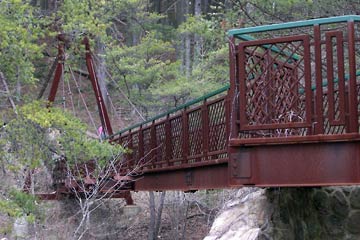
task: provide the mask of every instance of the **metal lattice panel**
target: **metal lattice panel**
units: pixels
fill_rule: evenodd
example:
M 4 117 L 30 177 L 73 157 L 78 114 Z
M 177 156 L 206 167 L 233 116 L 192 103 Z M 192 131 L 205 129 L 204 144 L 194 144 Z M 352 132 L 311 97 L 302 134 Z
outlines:
M 139 132 L 135 132 L 130 135 L 131 137 L 130 144 L 132 144 L 128 147 L 131 149 L 131 153 L 128 155 L 130 155 L 129 162 L 131 166 L 135 166 L 137 163 L 139 159 Z
M 161 123 L 155 127 L 156 135 L 156 163 L 157 163 L 162 162 L 166 160 L 166 154 L 165 129 L 165 123 Z M 161 163 L 157 166 L 162 166 L 162 164 Z
M 219 102 L 215 102 L 215 103 L 208 106 L 209 112 L 209 151 L 211 152 L 218 151 L 226 149 L 227 143 L 226 128 L 225 101 L 226 100 L 223 100 Z
M 201 109 L 196 109 L 198 110 L 193 111 L 188 114 L 189 138 L 189 157 L 191 160 L 191 157 L 201 154 L 203 145 L 202 144 L 203 141 L 202 136 L 203 136 L 202 131 L 203 125 L 202 127 Z
M 152 157 L 148 155 L 152 154 L 149 152 L 152 150 L 151 137 L 151 129 L 149 128 L 147 128 L 143 130 L 142 129 L 143 143 L 144 158 L 143 160 L 145 165 L 148 165 L 149 163 L 149 158 Z
M 171 159 L 173 160 L 182 158 L 182 148 L 183 144 L 182 137 L 183 132 L 182 129 L 182 116 L 180 116 L 170 120 L 171 132 L 171 144 L 172 150 Z

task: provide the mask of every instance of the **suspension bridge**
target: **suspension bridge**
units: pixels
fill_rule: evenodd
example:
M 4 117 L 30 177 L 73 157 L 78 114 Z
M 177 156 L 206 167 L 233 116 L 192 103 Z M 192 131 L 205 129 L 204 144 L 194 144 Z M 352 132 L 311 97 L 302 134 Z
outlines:
M 102 125 L 109 141 L 114 144 L 121 144 L 129 149 L 114 173 L 110 174 L 104 185 L 105 190 L 122 182 L 111 197 L 127 197 L 128 203 L 132 201 L 128 191 L 157 191 L 172 190 L 193 191 L 201 189 L 215 189 L 248 186 L 324 186 L 360 184 L 360 136 L 359 132 L 360 112 L 360 65 L 359 50 L 360 36 L 359 26 L 360 16 L 350 15 L 229 30 L 229 67 L 230 75 L 229 84 L 218 90 L 203 96 L 157 116 L 116 132 L 112 128 L 102 94 L 98 83 L 88 40 L 83 40 L 86 47 L 86 63 Z M 61 195 L 71 195 L 75 183 L 70 183 L 62 172 L 62 159 L 54 170 L 54 180 L 55 194 L 41 194 L 42 199 L 53 199 Z M 48 100 L 54 101 L 63 70 L 63 50 L 60 44 L 57 64 Z M 91 175 L 83 178 L 91 180 Z

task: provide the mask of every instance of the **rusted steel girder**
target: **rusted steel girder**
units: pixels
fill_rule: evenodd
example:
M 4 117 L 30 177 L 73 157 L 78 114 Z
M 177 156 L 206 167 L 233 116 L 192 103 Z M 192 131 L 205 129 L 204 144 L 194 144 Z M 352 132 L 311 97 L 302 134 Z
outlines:
M 359 134 L 351 141 L 345 138 L 343 142 L 336 139 L 326 142 L 320 139 L 315 139 L 301 142 L 295 141 L 296 142 L 265 144 L 251 144 L 245 145 L 241 142 L 234 140 L 230 140 L 230 160 L 229 164 L 230 182 L 229 186 L 242 186 L 247 185 L 279 187 L 282 186 L 321 186 L 344 185 L 360 185 L 360 136 Z
M 134 185 L 134 191 L 162 191 L 169 190 L 192 191 L 204 189 L 220 189 L 229 188 L 228 179 L 228 169 L 227 160 L 222 161 L 217 164 L 207 165 L 200 165 L 197 167 L 181 168 L 175 169 L 177 168 L 170 169 L 166 171 L 162 171 L 146 172 L 140 176 L 135 180 Z

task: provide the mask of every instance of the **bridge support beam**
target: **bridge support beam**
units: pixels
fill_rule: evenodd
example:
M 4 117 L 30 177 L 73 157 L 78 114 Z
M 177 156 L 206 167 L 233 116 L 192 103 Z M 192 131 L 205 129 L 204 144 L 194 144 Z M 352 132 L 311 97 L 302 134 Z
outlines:
M 230 186 L 237 186 L 248 185 L 280 187 L 281 186 L 322 186 L 345 185 L 360 185 L 360 140 L 348 142 L 319 142 L 315 144 L 310 142 L 305 143 L 244 146 L 236 146 L 236 141 L 232 143 L 229 165 L 230 181 Z
M 169 171 L 153 172 L 148 172 L 143 174 L 140 178 L 135 181 L 134 186 L 134 191 L 154 191 L 173 190 L 188 191 L 206 189 L 215 189 L 228 188 L 228 169 L 227 162 L 223 162 L 225 163 L 211 165 L 188 168 L 168 170 Z

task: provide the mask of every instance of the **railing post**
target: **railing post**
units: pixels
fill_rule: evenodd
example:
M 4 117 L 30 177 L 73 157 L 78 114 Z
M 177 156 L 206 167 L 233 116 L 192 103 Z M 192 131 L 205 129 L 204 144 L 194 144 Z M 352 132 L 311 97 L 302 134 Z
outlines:
M 228 122 L 230 129 L 229 134 L 229 138 L 237 138 L 239 130 L 238 123 L 237 125 L 238 115 L 238 98 L 236 95 L 239 90 L 237 86 L 238 86 L 237 82 L 238 80 L 237 73 L 236 75 L 237 69 L 236 65 L 237 63 L 237 55 L 236 50 L 235 39 L 234 37 L 230 37 L 229 44 L 229 53 L 230 75 L 230 89 L 228 93 L 229 103 L 230 101 L 230 118 L 228 119 L 229 123 Z
M 182 164 L 188 163 L 187 162 L 187 158 L 189 154 L 189 142 L 188 119 L 187 108 L 184 108 L 183 112 L 182 113 L 182 158 L 183 156 Z
M 230 133 L 231 135 L 230 129 L 230 125 L 231 125 L 230 121 L 231 115 L 231 100 L 230 95 L 228 90 L 226 98 L 224 99 L 225 115 L 225 122 L 226 142 L 228 146 L 229 139 Z
M 126 153 L 123 154 L 124 157 L 119 160 L 118 164 L 116 164 L 116 171 L 117 171 L 121 174 L 125 172 L 126 172 Z M 124 147 L 124 145 L 123 140 L 121 136 L 122 136 L 122 133 L 120 133 L 119 132 L 118 137 L 117 143 L 122 146 Z
M 150 158 L 152 163 L 152 167 L 155 168 L 156 168 L 156 163 L 157 149 L 156 136 L 155 121 L 152 121 L 150 132 L 150 139 L 151 144 L 150 145 L 152 149 L 151 148 L 152 153 L 150 154 Z
M 133 152 L 130 153 L 127 153 L 127 158 L 126 156 L 127 161 L 128 171 L 132 171 L 130 169 L 134 167 L 135 167 L 135 163 L 134 166 L 132 166 L 131 159 L 133 155 Z M 129 147 L 130 151 L 132 151 L 133 145 L 132 133 L 131 130 L 129 130 L 128 135 L 128 149 Z
M 139 157 L 138 161 L 141 161 L 144 157 L 144 146 L 143 131 L 142 126 L 141 124 L 139 128 L 138 132 L 139 130 L 138 137 L 138 151 L 139 155 L 138 153 L 138 159 Z
M 314 111 L 314 105 L 315 105 L 313 101 L 314 99 L 313 95 L 314 96 L 313 92 L 311 88 L 311 63 L 310 42 L 310 36 L 308 35 L 304 40 L 304 55 L 303 59 L 304 63 L 304 69 L 305 91 L 305 105 L 306 121 L 309 125 L 308 130 L 309 134 L 307 135 L 311 135 L 314 133 L 313 124 L 314 120 L 315 122 Z
M 324 131 L 324 127 L 323 106 L 323 99 L 322 78 L 322 59 L 321 52 L 322 54 L 321 47 L 321 37 L 320 26 L 321 25 L 318 24 L 314 25 L 314 37 L 315 59 L 315 78 L 316 82 L 315 113 L 316 117 L 315 122 L 316 122 L 314 132 L 316 134 L 322 134 Z
M 166 146 L 165 147 L 166 161 L 168 166 L 172 165 L 170 163 L 172 152 L 172 147 L 171 130 L 171 126 L 169 117 L 169 113 L 166 118 L 165 127 L 165 142 Z
M 349 132 L 358 132 L 358 108 L 357 96 L 356 75 L 356 69 L 355 46 L 355 38 L 354 25 L 354 21 L 352 20 L 353 21 L 348 21 L 348 41 L 349 63 L 349 82 L 348 86 L 349 90 L 348 98 L 349 104 Z
M 202 156 L 203 161 L 206 161 L 208 157 L 209 147 L 209 114 L 208 107 L 206 99 L 205 99 L 203 103 L 201 111 L 202 113 L 202 146 L 203 158 Z

